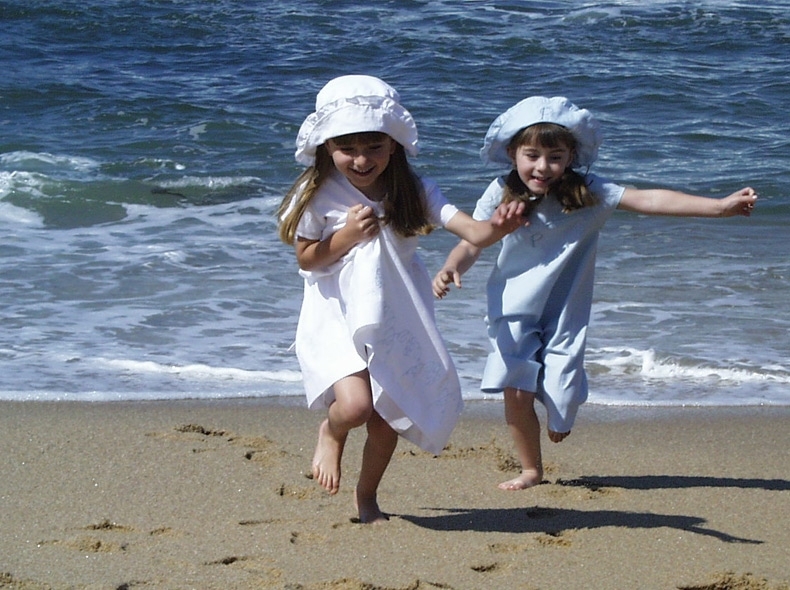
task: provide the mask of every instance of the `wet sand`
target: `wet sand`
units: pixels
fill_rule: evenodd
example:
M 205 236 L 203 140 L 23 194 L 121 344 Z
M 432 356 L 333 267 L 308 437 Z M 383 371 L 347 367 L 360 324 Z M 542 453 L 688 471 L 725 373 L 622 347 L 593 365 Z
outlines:
M 530 588 L 663 589 L 787 589 L 790 582 L 790 408 L 678 408 L 672 409 L 583 407 L 572 435 L 559 445 L 543 437 L 547 482 L 528 491 L 499 491 L 495 484 L 512 476 L 515 461 L 498 402 L 470 402 L 444 453 L 435 458 L 402 439 L 380 489 L 379 503 L 391 520 L 378 526 L 356 523 L 352 497 L 364 435 L 354 430 L 347 444 L 340 493 L 330 498 L 308 476 L 321 413 L 310 412 L 294 401 L 284 405 L 265 400 L 219 401 L 80 403 L 0 402 L 0 514 L 0 588 L 28 589 L 186 589 L 240 589 L 255 588 L 368 590 Z

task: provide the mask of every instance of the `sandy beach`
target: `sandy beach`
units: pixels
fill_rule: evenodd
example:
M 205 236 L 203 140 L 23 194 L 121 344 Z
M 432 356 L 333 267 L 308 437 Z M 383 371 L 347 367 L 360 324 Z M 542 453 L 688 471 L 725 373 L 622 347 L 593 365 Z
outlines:
M 320 413 L 264 400 L 220 401 L 77 403 L 0 402 L 0 514 L 0 587 L 18 589 L 242 589 L 255 588 L 368 590 L 521 588 L 672 589 L 787 589 L 790 582 L 790 408 L 655 409 L 583 407 L 572 436 L 556 446 L 543 439 L 548 482 L 525 492 L 502 492 L 495 487 L 515 465 L 498 402 L 470 402 L 445 452 L 436 458 L 401 440 L 380 492 L 380 504 L 391 520 L 379 526 L 355 523 L 352 496 L 364 434 L 356 430 L 348 441 L 340 494 L 330 498 L 308 476 Z

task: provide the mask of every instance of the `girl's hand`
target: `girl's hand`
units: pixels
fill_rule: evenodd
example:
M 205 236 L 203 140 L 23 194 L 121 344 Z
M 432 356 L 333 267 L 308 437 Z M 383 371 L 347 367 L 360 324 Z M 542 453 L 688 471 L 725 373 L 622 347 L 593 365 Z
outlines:
M 348 209 L 346 222 L 344 226 L 334 233 L 322 240 L 312 240 L 297 238 L 295 246 L 297 260 L 302 270 L 311 270 L 327 266 L 337 261 L 345 255 L 354 247 L 361 242 L 371 239 L 379 232 L 379 220 L 371 207 L 358 204 Z
M 441 299 L 450 292 L 449 286 L 454 283 L 457 288 L 461 288 L 461 274 L 455 269 L 445 267 L 437 273 L 433 280 L 432 284 L 433 292 L 436 298 Z
M 746 216 L 750 216 L 753 210 L 756 201 L 758 197 L 755 191 L 750 187 L 746 187 L 726 197 L 720 201 L 722 209 L 720 217 L 729 217 L 739 215 Z
M 343 229 L 346 232 L 349 239 L 356 243 L 362 242 L 373 238 L 380 231 L 379 220 L 372 207 L 358 204 L 353 206 L 348 210 L 346 223 Z
M 515 200 L 508 203 L 503 203 L 498 206 L 490 220 L 492 224 L 500 229 L 506 234 L 508 234 L 523 226 L 529 225 L 529 221 L 525 220 L 522 216 L 526 206 L 523 201 Z

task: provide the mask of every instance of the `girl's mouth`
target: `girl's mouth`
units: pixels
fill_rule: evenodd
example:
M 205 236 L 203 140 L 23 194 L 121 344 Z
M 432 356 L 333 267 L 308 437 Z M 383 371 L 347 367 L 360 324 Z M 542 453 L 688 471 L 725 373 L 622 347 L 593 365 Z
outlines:
M 374 167 L 370 167 L 369 169 L 363 170 L 358 170 L 353 168 L 349 169 L 356 175 L 361 176 L 366 176 L 370 174 L 375 169 L 375 165 Z

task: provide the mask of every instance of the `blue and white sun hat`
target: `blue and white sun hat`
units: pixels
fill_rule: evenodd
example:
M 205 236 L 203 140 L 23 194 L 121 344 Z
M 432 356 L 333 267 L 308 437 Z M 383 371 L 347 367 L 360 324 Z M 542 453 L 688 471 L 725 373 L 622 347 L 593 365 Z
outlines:
M 330 80 L 317 95 L 315 112 L 309 115 L 302 124 L 297 136 L 295 158 L 299 163 L 309 166 L 314 165 L 316 149 L 328 139 L 353 133 L 370 132 L 384 132 L 404 147 L 408 155 L 415 156 L 418 152 L 418 137 L 416 125 L 411 115 L 400 103 L 400 96 L 394 88 L 376 77 L 364 75 L 347 75 Z
M 597 159 L 598 149 L 602 141 L 599 123 L 588 110 L 578 108 L 565 97 L 551 97 L 534 96 L 525 99 L 516 104 L 496 118 L 487 131 L 480 155 L 484 163 L 512 165 L 512 161 L 507 152 L 507 147 L 512 137 L 525 128 L 538 123 L 554 123 L 567 128 L 574 136 L 577 142 L 575 157 L 572 166 L 584 168 L 589 166 Z

